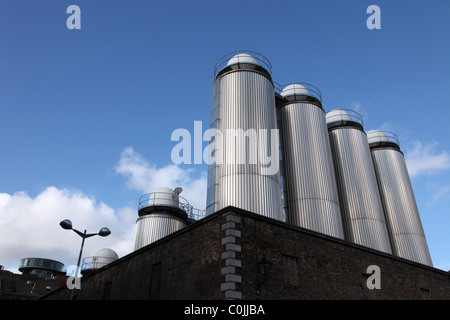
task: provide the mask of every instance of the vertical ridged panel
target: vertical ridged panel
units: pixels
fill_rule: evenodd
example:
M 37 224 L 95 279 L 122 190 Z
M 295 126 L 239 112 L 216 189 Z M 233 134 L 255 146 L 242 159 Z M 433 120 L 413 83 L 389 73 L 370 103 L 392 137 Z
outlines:
M 432 266 L 432 263 L 414 195 L 403 154 L 395 149 L 387 148 L 375 149 L 371 151 L 376 174 L 390 234 L 391 237 L 394 254 L 400 257 L 427 265 Z
M 388 253 L 392 253 L 390 241 L 380 195 L 373 165 L 370 151 L 365 133 L 357 128 L 351 127 L 340 127 L 330 130 L 329 135 L 335 170 L 341 208 L 341 211 L 346 240 L 358 244 Z
M 207 192 L 206 213 L 208 215 L 213 213 L 217 210 L 216 189 L 217 182 L 216 181 L 216 175 L 217 167 L 216 163 L 212 161 L 213 157 L 218 153 L 217 149 L 222 146 L 216 144 L 215 150 L 209 155 L 208 162 Z M 217 80 L 213 83 L 212 88 L 211 102 L 210 123 L 210 129 L 217 129 L 218 122 L 219 118 L 219 105 L 220 81 Z M 213 141 L 210 141 L 211 144 L 216 138 L 212 138 Z
M 281 192 L 278 149 L 271 155 L 271 129 L 277 130 L 274 89 L 272 81 L 260 73 L 242 70 L 235 72 L 230 72 L 217 79 L 213 87 L 218 96 L 214 101 L 219 104 L 218 109 L 217 129 L 222 133 L 222 141 L 217 140 L 216 149 L 216 156 L 220 151 L 224 163 L 216 163 L 215 171 L 211 170 L 210 175 L 215 174 L 215 185 L 211 189 L 211 195 L 207 205 L 214 205 L 215 210 L 210 210 L 211 213 L 227 206 L 233 206 L 272 218 L 282 220 Z M 262 133 L 261 128 L 266 130 L 267 143 L 258 138 L 258 144 L 238 143 L 226 134 L 229 129 L 246 131 L 254 129 L 257 134 Z M 261 168 L 268 167 L 260 162 L 259 153 L 265 150 L 261 148 L 266 148 L 266 156 L 272 156 L 272 162 L 278 169 L 274 174 L 268 175 Z M 214 200 L 211 198 L 214 191 Z M 275 145 L 278 147 L 278 140 Z
M 147 245 L 160 239 L 168 235 L 185 227 L 186 225 L 184 221 L 170 214 L 158 213 L 146 215 L 141 217 L 137 220 L 136 227 L 135 250 Z
M 304 102 L 294 102 L 282 107 L 279 111 L 281 131 L 283 145 L 284 182 L 285 186 L 284 196 L 286 215 L 286 221 L 291 224 L 309 229 L 342 239 L 344 236 L 340 212 L 339 202 L 334 172 L 327 128 L 324 111 L 316 105 Z

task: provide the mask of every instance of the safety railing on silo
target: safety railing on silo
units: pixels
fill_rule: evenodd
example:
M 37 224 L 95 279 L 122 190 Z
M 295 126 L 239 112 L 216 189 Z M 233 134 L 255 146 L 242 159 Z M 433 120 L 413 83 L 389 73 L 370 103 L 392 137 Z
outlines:
M 268 59 L 259 53 L 253 51 L 245 50 L 239 50 L 227 54 L 221 58 L 219 60 L 216 64 L 214 70 L 214 79 L 217 75 L 223 68 L 227 67 L 229 61 L 234 58 L 240 63 L 247 63 L 248 55 L 256 60 L 258 66 L 262 67 L 268 71 L 271 76 L 272 74 L 272 66 Z
M 361 115 L 357 112 L 353 110 L 349 109 L 334 109 L 327 113 L 326 120 L 327 118 L 327 123 L 342 122 L 348 121 L 357 123 L 361 125 L 361 127 L 364 127 L 363 119 Z
M 386 145 L 393 145 L 396 147 L 400 148 L 399 140 L 398 136 L 394 133 L 390 131 L 382 130 L 372 130 L 367 132 L 369 144 L 371 147 L 376 147 Z
M 274 85 L 275 93 L 280 94 L 281 94 L 282 91 L 285 96 L 289 96 L 291 92 L 295 94 L 295 93 L 298 88 L 296 87 L 287 88 L 288 86 L 297 84 L 302 86 L 309 91 L 308 92 L 303 95 L 307 95 L 308 95 L 315 98 L 322 103 L 322 94 L 320 90 L 315 86 L 309 83 L 303 82 L 297 82 L 284 85 L 282 85 L 273 81 Z M 304 94 L 297 94 L 298 95 L 302 95 Z
M 87 257 L 83 259 L 83 262 L 81 266 L 81 271 L 92 270 L 101 268 L 110 263 L 116 260 L 117 260 L 117 258 L 107 257 L 97 256 L 93 256 L 91 257 Z
M 138 210 L 146 207 L 153 206 L 166 206 L 178 208 L 186 212 L 188 219 L 194 220 L 198 220 L 204 217 L 204 210 L 197 209 L 190 205 L 187 199 L 179 195 L 173 193 L 165 192 L 153 192 L 151 193 L 147 193 L 140 197 L 138 206 Z

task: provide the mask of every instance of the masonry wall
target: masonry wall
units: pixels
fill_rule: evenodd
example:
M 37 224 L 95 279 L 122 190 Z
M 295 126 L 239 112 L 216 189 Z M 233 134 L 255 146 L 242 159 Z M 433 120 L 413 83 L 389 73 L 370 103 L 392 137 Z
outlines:
M 341 240 L 289 225 L 285 223 L 234 208 L 227 207 L 169 236 L 130 254 L 88 276 L 82 277 L 81 290 L 77 290 L 76 299 L 132 299 L 199 300 L 242 299 L 246 300 L 261 299 L 283 300 L 302 299 L 450 299 L 450 281 L 449 273 L 346 242 Z M 379 266 L 381 289 L 367 289 L 367 268 L 372 265 Z M 47 299 L 68 299 L 70 291 L 63 287 L 42 298 Z M 259 272 L 258 267 L 264 256 L 271 264 L 270 270 L 265 276 Z
M 0 300 L 32 300 L 36 299 L 44 294 L 48 293 L 47 287 L 55 289 L 66 283 L 65 277 L 59 275 L 53 279 L 47 279 L 41 278 L 34 274 L 29 273 L 23 274 L 15 274 L 6 270 L 0 270 Z
M 238 228 L 241 232 L 240 243 L 242 251 L 237 257 L 242 259 L 242 267 L 238 271 L 242 278 L 241 290 L 243 299 L 450 299 L 450 273 L 399 258 L 361 246 L 350 244 L 345 241 L 295 227 L 249 213 L 244 214 L 235 210 L 236 216 L 242 218 Z M 366 282 L 373 271 L 368 272 L 368 267 L 373 265 L 378 266 L 380 271 L 380 289 L 369 289 Z M 265 277 L 258 272 L 257 265 L 261 261 L 264 255 L 272 263 L 270 271 Z
M 220 272 L 222 262 L 221 257 L 222 248 L 221 243 L 221 215 L 209 217 L 204 220 L 170 235 L 160 240 L 140 249 L 89 275 L 82 277 L 81 290 L 76 290 L 75 299 L 85 300 L 102 299 L 162 299 L 166 300 L 187 299 L 223 299 L 223 294 L 220 290 L 221 277 Z M 69 299 L 70 292 L 65 286 L 60 289 L 42 298 L 44 299 Z

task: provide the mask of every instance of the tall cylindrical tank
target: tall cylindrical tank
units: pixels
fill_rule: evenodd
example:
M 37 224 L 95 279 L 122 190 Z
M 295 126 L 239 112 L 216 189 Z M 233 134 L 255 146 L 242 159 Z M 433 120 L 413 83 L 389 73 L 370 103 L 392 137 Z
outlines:
M 371 152 L 375 170 L 390 234 L 392 245 L 394 255 L 426 265 L 432 266 L 432 262 L 416 202 L 413 191 L 404 156 L 400 149 L 398 139 L 396 135 L 390 132 L 375 130 L 366 132 Z
M 363 130 L 363 122 L 361 116 L 354 111 L 336 109 L 325 114 L 328 127 L 331 147 L 340 201 L 342 218 L 346 240 L 364 246 L 387 253 L 392 254 L 391 246 L 382 204 L 366 134 Z
M 343 239 L 344 235 L 340 212 L 339 201 L 325 116 L 321 101 L 321 94 L 315 87 L 304 84 L 292 84 L 285 87 L 281 92 L 277 102 L 282 147 L 284 195 L 286 222 L 332 236 Z
M 282 220 L 282 214 L 280 174 L 279 169 L 279 140 L 276 118 L 274 87 L 271 77 L 271 66 L 267 59 L 256 53 L 248 51 L 244 52 L 235 52 L 224 57 L 218 62 L 215 71 L 215 80 L 213 84 L 211 116 L 210 128 L 218 133 L 215 137 L 215 162 L 208 165 L 207 215 L 228 206 L 233 206 L 272 218 Z
M 185 199 L 179 196 L 179 192 L 180 188 L 173 190 L 169 188 L 158 188 L 155 192 L 141 196 L 139 203 L 139 217 L 136 224 L 135 250 L 154 242 L 170 234 L 183 228 L 187 225 L 187 211 L 191 207 Z

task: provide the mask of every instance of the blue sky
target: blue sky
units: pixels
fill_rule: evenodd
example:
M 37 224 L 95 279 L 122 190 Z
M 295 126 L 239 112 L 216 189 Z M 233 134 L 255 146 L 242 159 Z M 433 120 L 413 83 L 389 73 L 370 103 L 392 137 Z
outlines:
M 122 256 L 132 251 L 139 196 L 161 186 L 183 186 L 185 198 L 202 210 L 206 199 L 206 165 L 172 165 L 170 154 L 175 144 L 170 135 L 177 127 L 193 131 L 195 120 L 203 121 L 203 131 L 208 126 L 214 65 L 224 54 L 241 49 L 257 51 L 267 57 L 272 64 L 273 78 L 277 83 L 308 82 L 321 89 L 325 111 L 335 108 L 349 108 L 362 113 L 366 131 L 379 128 L 396 132 L 406 157 L 434 267 L 450 270 L 450 212 L 450 144 L 448 130 L 450 91 L 450 18 L 450 2 L 444 0 L 418 1 L 347 0 L 343 1 L 102 1 L 48 1 L 0 0 L 0 234 L 9 237 L 0 247 L 0 263 L 12 270 L 24 256 L 42 256 L 59 260 L 67 265 L 76 264 L 79 238 L 57 226 L 61 219 L 70 218 L 76 227 L 94 229 L 107 225 L 113 230 L 109 238 L 90 239 L 85 250 L 85 257 L 103 247 L 111 247 Z M 370 30 L 366 27 L 367 7 L 376 3 L 381 9 L 381 30 Z M 69 30 L 66 26 L 67 6 L 77 4 L 81 10 L 81 30 Z

